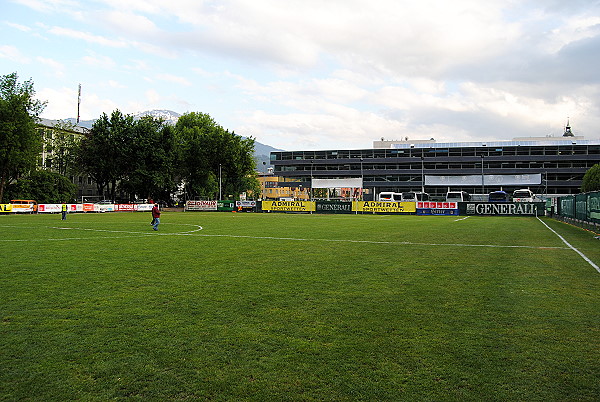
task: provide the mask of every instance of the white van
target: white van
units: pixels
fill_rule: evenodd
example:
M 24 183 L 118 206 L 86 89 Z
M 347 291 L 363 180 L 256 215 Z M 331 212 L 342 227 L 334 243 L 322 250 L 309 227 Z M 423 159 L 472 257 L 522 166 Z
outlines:
M 378 194 L 377 199 L 379 201 L 402 201 L 402 195 L 401 193 L 389 192 L 382 192 Z
M 448 191 L 446 195 L 446 202 L 463 202 L 470 201 L 470 194 L 464 191 Z
M 528 189 L 518 189 L 520 190 L 515 190 L 513 193 L 513 197 L 512 201 L 515 202 L 534 202 L 535 198 L 535 195 Z
M 417 194 L 414 192 L 403 192 L 401 195 L 402 201 L 407 202 L 416 202 L 417 200 Z

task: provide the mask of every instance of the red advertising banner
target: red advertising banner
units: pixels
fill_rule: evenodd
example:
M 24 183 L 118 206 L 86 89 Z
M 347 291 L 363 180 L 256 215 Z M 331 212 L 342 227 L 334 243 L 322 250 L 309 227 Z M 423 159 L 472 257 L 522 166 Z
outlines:
M 457 209 L 458 207 L 458 203 L 456 202 L 443 202 L 423 201 L 419 201 L 421 202 L 417 202 L 417 209 Z

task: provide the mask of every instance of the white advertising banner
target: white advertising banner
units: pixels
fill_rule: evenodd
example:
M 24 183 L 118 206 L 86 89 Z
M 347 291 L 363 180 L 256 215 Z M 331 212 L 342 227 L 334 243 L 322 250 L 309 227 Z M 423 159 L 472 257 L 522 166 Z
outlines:
M 312 188 L 363 188 L 363 178 L 347 178 L 345 179 L 311 179 Z
M 15 213 L 29 213 L 34 212 L 35 208 L 35 204 L 11 204 L 12 206 L 12 212 Z
M 190 211 L 216 211 L 217 209 L 217 201 L 187 201 L 185 210 Z
M 541 174 L 528 174 L 526 175 L 482 175 L 476 175 L 454 176 L 441 176 L 425 175 L 425 185 L 428 186 L 490 186 L 516 185 L 520 186 L 531 185 L 537 185 L 541 184 Z
M 113 204 L 94 204 L 94 212 L 111 212 L 115 211 L 115 205 Z
M 153 204 L 138 204 L 137 207 L 137 211 L 151 211 L 153 207 Z

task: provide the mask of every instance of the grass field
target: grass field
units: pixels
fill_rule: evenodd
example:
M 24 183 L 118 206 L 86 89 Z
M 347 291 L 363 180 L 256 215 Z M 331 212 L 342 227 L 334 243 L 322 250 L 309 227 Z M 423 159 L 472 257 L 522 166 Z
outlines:
M 489 400 L 598 401 L 600 393 L 600 273 L 535 218 L 458 217 L 204 213 L 163 213 L 159 233 L 151 230 L 149 213 L 71 214 L 64 223 L 58 215 L 0 215 L 0 400 L 210 399 L 219 400 Z M 600 266 L 600 242 L 592 234 L 550 219 L 542 220 L 595 263 Z

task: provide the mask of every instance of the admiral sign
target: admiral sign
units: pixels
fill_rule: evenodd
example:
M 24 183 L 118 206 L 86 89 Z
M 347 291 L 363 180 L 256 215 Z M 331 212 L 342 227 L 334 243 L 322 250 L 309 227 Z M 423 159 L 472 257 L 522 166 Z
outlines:
M 407 202 L 385 201 L 355 201 L 353 205 L 353 211 L 366 212 L 393 213 L 416 213 L 416 202 Z
M 262 209 L 266 211 L 273 211 L 296 212 L 308 212 L 315 211 L 315 201 L 262 201 Z

